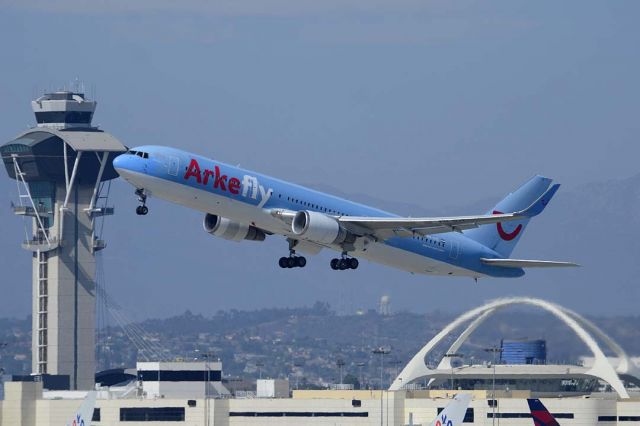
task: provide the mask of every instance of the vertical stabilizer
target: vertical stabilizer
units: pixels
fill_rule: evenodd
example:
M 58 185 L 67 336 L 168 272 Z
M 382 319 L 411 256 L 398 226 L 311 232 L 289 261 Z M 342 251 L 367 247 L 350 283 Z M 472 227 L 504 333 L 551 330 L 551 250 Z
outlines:
M 445 408 L 437 416 L 432 422 L 430 426 L 462 426 L 463 421 L 469 404 L 470 404 L 472 396 L 469 394 L 457 394 Z
M 539 399 L 527 399 L 527 400 L 535 426 L 559 426 L 559 424 L 553 416 L 546 408 Z
M 92 420 L 96 399 L 96 391 L 89 391 L 86 396 L 78 410 L 73 416 L 73 418 L 67 424 L 67 426 L 90 426 Z
M 523 233 L 530 219 L 529 217 L 521 220 L 502 223 L 498 223 L 494 225 L 485 225 L 463 232 L 466 236 L 490 248 L 506 258 L 510 256 Z M 552 181 L 552 179 L 537 175 L 532 178 L 515 191 L 509 194 L 492 209 L 487 214 L 511 213 L 523 210 L 530 206 L 544 194 L 548 189 Z

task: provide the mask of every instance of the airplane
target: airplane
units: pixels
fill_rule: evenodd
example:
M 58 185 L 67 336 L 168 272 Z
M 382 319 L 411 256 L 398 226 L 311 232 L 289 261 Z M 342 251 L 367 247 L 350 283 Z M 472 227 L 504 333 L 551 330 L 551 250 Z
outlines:
M 67 426 L 90 426 L 92 421 L 96 399 L 96 391 L 89 391 L 86 396 L 78 410 L 72 417 L 71 421 L 67 422 Z
M 463 422 L 469 404 L 470 404 L 472 396 L 469 394 L 456 394 L 449 404 L 441 411 L 431 423 L 430 426 L 461 426 Z
M 554 417 L 546 408 L 539 399 L 527 399 L 527 400 L 535 426 L 560 426 L 556 419 Z
M 325 249 L 335 250 L 342 255 L 329 261 L 333 270 L 358 269 L 360 258 L 416 274 L 470 277 L 476 279 L 484 277 L 521 277 L 526 267 L 555 267 L 578 266 L 570 262 L 513 259 L 509 257 L 531 218 L 542 212 L 560 186 L 544 176 L 535 176 L 501 201 L 485 215 L 444 217 L 401 217 L 387 212 L 174 148 L 159 146 L 141 146 L 129 150 L 113 159 L 113 166 L 120 176 L 133 185 L 140 204 L 135 211 L 140 215 L 148 214 L 147 197 L 154 196 L 201 211 L 205 214 L 203 225 L 206 232 L 227 240 L 263 241 L 269 235 L 283 235 L 288 242 L 289 256 L 278 259 L 281 268 L 305 267 L 307 260 L 297 252 L 314 255 Z

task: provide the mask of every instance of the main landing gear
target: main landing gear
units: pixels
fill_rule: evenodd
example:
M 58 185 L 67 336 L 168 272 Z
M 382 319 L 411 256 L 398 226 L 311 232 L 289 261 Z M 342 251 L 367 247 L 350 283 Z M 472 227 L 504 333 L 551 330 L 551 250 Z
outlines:
M 335 258 L 331 260 L 330 265 L 333 270 L 338 270 L 357 269 L 359 265 L 359 261 L 355 258 L 348 258 L 346 253 L 343 253 L 341 258 Z
M 288 257 L 281 257 L 279 260 L 279 266 L 282 268 L 306 267 L 306 258 L 302 256 L 294 256 L 293 254 Z
M 289 247 L 289 257 L 281 257 L 279 260 L 279 266 L 282 268 L 290 268 L 301 267 L 299 268 L 305 267 L 307 262 L 305 257 L 301 256 L 296 256 L 294 248 L 298 242 L 292 239 L 288 239 Z
M 135 193 L 138 197 L 138 201 L 142 204 L 136 208 L 136 214 L 139 215 L 144 215 L 148 214 L 148 208 L 146 205 L 147 196 L 144 190 L 145 189 L 136 189 Z

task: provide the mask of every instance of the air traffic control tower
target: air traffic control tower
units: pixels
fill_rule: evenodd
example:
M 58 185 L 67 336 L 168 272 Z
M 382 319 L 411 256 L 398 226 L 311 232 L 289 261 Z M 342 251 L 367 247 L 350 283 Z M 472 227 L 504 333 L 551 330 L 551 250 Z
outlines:
M 96 232 L 98 223 L 107 215 L 113 214 L 114 210 L 106 205 L 106 182 L 118 176 L 112 166 L 112 158 L 127 149 L 113 136 L 90 125 L 97 103 L 86 98 L 83 93 L 61 91 L 46 94 L 31 103 L 38 124 L 0 147 L 0 154 L 10 178 L 17 180 L 19 202 L 13 208 L 16 215 L 25 217 L 27 238 L 21 247 L 32 253 L 32 311 L 32 374 L 41 376 L 46 387 L 60 389 L 90 389 L 94 387 L 95 367 L 95 310 L 96 302 L 95 253 L 107 246 Z

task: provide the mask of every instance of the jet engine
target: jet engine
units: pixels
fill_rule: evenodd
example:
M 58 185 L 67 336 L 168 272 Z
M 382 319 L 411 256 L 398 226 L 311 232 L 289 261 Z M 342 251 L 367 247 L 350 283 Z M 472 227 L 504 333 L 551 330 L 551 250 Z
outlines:
M 292 223 L 292 232 L 303 239 L 314 242 L 324 244 L 340 244 L 346 242 L 351 242 L 356 238 L 340 225 L 337 220 L 324 214 L 311 211 L 300 211 L 296 213 Z
M 258 241 L 264 241 L 266 237 L 264 231 L 253 226 L 234 221 L 230 219 L 211 214 L 206 214 L 203 223 L 204 230 L 212 235 L 228 240 L 239 241 L 243 240 Z

